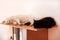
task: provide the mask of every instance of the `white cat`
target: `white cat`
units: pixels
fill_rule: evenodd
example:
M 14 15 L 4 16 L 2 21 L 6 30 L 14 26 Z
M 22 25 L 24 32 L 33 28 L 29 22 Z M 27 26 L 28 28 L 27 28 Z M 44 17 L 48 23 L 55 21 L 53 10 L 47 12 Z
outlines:
M 33 25 L 34 22 L 33 17 L 25 15 L 19 15 L 15 16 L 12 16 L 7 18 L 2 22 L 6 24 L 12 23 L 13 24 L 24 25 L 26 23 L 30 23 L 30 25 Z

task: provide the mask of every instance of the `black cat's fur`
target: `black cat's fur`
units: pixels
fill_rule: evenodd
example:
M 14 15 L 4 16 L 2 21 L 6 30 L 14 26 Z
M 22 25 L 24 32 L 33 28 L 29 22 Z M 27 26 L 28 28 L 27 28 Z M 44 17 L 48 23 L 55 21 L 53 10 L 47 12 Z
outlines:
M 51 17 L 46 17 L 44 18 L 43 18 L 39 20 L 34 20 L 34 25 L 33 23 L 34 27 L 35 28 L 50 28 L 56 25 L 56 24 L 55 20 Z

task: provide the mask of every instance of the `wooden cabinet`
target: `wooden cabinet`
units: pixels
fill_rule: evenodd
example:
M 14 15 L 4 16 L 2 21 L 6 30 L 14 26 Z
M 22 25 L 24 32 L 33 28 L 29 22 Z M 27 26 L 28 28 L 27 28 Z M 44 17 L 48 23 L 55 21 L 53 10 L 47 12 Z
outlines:
M 37 31 L 32 31 L 28 30 L 27 33 L 27 40 L 48 40 L 48 29 L 41 29 Z
M 37 31 L 27 30 L 27 34 L 26 37 L 27 35 L 27 40 L 48 40 L 48 29 L 40 29 Z M 20 32 L 18 27 L 16 30 L 15 28 L 16 38 L 16 40 L 20 40 Z M 12 30 L 11 34 L 12 32 L 12 37 L 14 38 L 14 29 L 12 27 L 11 32 Z M 15 40 L 15 39 L 11 39 L 14 40 Z M 24 36 L 24 35 L 23 34 L 23 36 Z

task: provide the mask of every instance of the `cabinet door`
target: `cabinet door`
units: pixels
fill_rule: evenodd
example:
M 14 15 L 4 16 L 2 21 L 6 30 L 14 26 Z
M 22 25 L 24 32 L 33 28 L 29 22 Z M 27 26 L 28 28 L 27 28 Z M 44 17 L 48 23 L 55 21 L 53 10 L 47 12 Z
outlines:
M 28 30 L 27 33 L 27 40 L 48 40 L 48 29 L 40 29 L 37 31 L 32 31 Z

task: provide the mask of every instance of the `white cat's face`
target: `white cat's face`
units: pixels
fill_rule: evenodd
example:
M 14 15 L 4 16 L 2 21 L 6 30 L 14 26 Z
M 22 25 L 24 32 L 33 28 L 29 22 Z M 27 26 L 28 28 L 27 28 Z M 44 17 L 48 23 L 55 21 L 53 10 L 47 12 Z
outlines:
M 4 24 L 8 24 L 9 23 L 9 19 L 5 19 L 2 23 Z
M 5 24 L 19 24 L 20 26 L 20 20 L 18 18 L 14 18 L 8 17 L 10 18 L 6 18 L 3 22 Z

